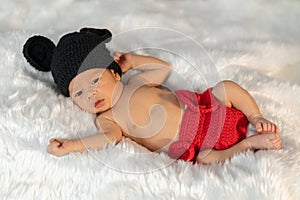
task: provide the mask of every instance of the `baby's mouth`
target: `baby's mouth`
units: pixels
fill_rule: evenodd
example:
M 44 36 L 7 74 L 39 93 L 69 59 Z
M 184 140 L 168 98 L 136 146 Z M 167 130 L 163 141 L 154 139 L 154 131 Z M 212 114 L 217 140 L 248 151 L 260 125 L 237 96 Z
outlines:
M 94 103 L 94 107 L 98 108 L 104 105 L 104 99 L 101 99 L 99 100 Z

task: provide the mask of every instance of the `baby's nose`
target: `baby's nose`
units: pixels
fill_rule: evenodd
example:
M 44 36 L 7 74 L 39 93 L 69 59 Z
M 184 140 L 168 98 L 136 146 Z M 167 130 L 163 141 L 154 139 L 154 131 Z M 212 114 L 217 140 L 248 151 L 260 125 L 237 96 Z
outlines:
M 97 92 L 95 90 L 91 92 L 90 92 L 87 97 L 89 100 L 91 97 L 92 96 L 96 96 Z

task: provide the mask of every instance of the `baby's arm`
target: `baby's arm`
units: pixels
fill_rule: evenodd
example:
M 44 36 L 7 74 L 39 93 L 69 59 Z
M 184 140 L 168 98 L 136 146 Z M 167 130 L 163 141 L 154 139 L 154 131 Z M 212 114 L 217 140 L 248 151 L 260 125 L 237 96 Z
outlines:
M 117 51 L 114 55 L 114 57 L 115 61 L 119 64 L 122 69 L 123 73 L 124 73 L 130 69 L 135 69 L 140 70 L 143 72 L 141 73 L 136 75 L 131 78 L 130 80 L 142 79 L 152 86 L 158 86 L 165 81 L 168 76 L 170 72 L 170 64 L 164 61 L 154 57 L 134 54 L 122 54 L 118 52 Z
M 237 84 L 231 81 L 222 81 L 215 86 L 212 91 L 213 95 L 220 101 L 229 107 L 233 107 L 243 112 L 248 119 L 251 124 L 256 128 L 257 132 L 261 133 L 264 132 L 277 132 L 277 126 L 273 123 L 265 119 L 262 115 L 254 99 L 253 98 L 247 91 Z
M 96 122 L 97 127 L 100 129 L 100 133 L 79 139 L 72 140 L 62 139 L 56 139 L 52 138 L 50 139 L 50 143 L 47 148 L 47 152 L 54 155 L 58 156 L 62 156 L 71 152 L 81 152 L 87 149 L 96 149 L 98 150 L 102 148 L 104 144 L 113 141 L 119 142 L 121 140 L 122 136 L 122 132 L 119 126 L 114 122 L 108 119 L 101 117 L 97 117 Z

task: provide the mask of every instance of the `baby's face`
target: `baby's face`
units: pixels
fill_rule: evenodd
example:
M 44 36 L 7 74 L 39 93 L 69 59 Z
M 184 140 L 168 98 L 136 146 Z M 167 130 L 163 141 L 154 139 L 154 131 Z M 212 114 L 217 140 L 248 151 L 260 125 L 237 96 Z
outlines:
M 116 86 L 120 80 L 120 76 L 112 70 L 105 69 L 99 68 L 94 68 L 83 72 L 79 74 L 74 78 L 72 80 L 69 85 L 69 90 L 70 96 L 75 103 L 82 109 L 88 112 L 93 113 L 98 113 L 103 112 L 111 108 L 114 96 L 114 90 Z

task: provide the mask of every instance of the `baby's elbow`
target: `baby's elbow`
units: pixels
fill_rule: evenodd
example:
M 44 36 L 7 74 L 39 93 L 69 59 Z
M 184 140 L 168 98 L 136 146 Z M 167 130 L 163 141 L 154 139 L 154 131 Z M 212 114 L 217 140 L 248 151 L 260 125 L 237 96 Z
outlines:
M 104 133 L 105 139 L 106 137 L 106 142 L 113 142 L 117 144 L 122 140 L 122 131 L 111 131 L 113 132 Z
M 122 133 L 122 132 L 116 136 L 115 139 L 116 144 L 117 144 L 121 141 L 123 136 Z
M 113 141 L 117 144 L 121 141 L 123 136 L 122 133 L 123 132 L 117 132 L 111 140 L 112 141 Z

